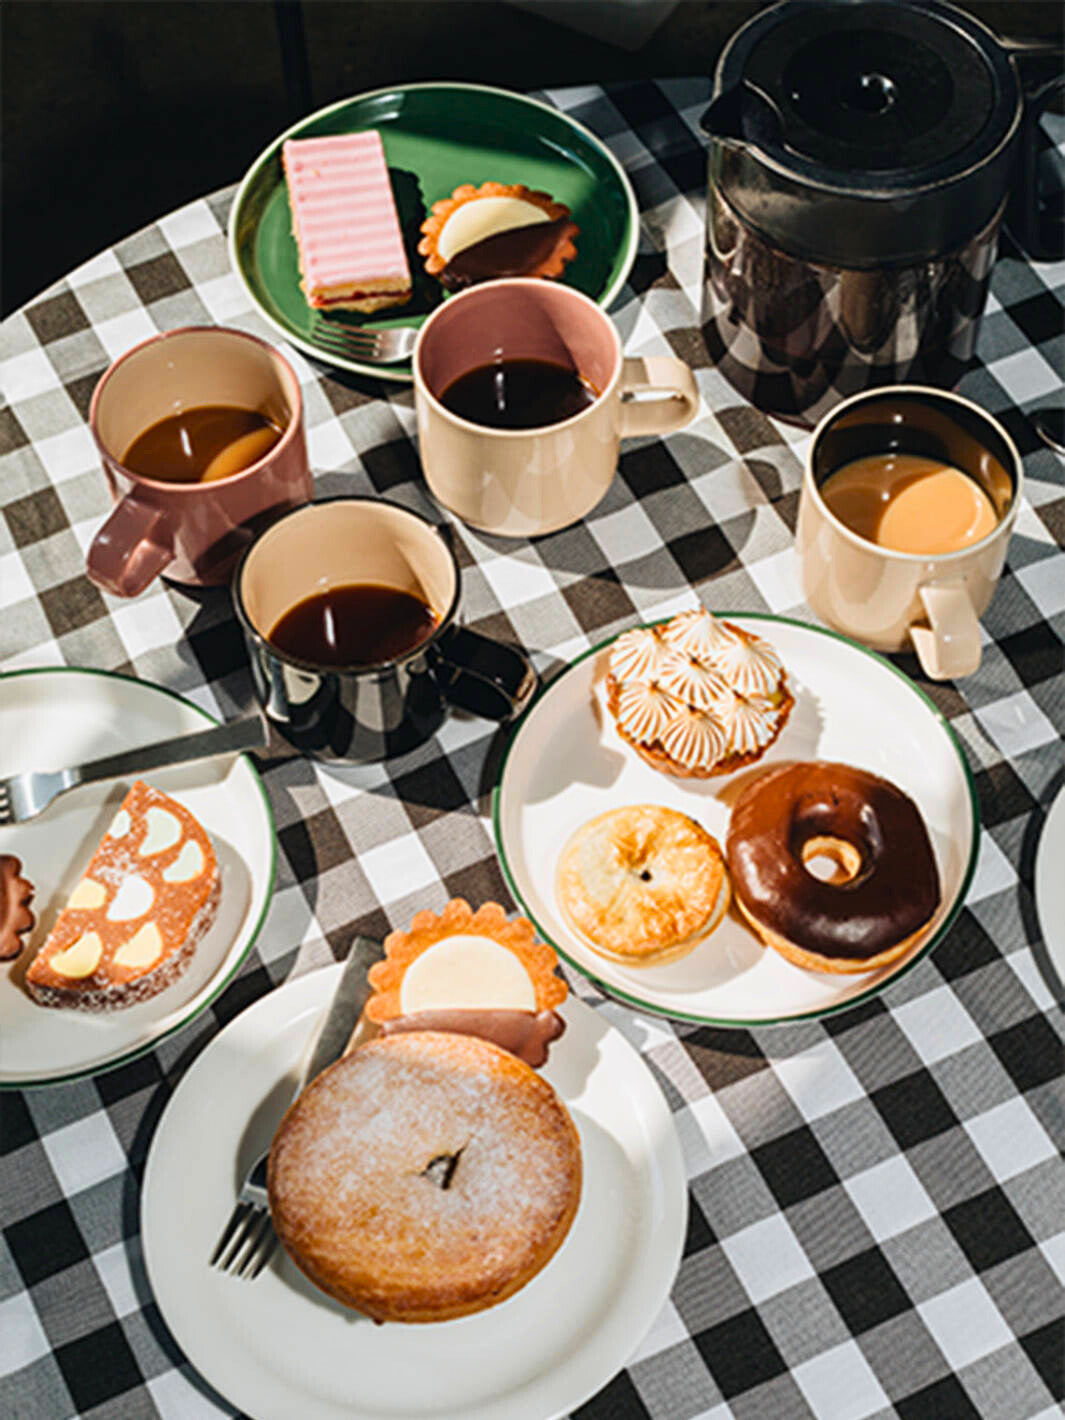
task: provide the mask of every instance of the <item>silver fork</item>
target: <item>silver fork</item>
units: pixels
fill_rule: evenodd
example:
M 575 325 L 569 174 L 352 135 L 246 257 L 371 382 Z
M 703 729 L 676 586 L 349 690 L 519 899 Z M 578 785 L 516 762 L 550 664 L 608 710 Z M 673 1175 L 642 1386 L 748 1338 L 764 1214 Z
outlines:
M 260 716 L 253 716 L 180 737 L 100 758 L 83 765 L 54 771 L 25 771 L 0 781 L 0 825 L 23 822 L 36 816 L 59 795 L 81 784 L 132 774 L 147 773 L 159 768 L 261 747 L 268 742 L 268 730 Z
M 238 1192 L 238 1198 L 208 1263 L 250 1281 L 258 1276 L 269 1261 L 278 1243 L 269 1211 L 266 1183 L 268 1150 L 258 1157 L 247 1172 Z M 354 940 L 328 1011 L 310 1048 L 293 1098 L 297 1097 L 323 1070 L 343 1055 L 371 990 L 367 975 L 370 967 L 384 955 L 381 944 L 359 934 Z
M 369 363 L 382 364 L 398 363 L 408 358 L 412 353 L 419 328 L 406 326 L 375 330 L 343 323 L 335 318 L 329 320 L 319 317 L 315 321 L 313 333 L 317 343 L 335 353 Z

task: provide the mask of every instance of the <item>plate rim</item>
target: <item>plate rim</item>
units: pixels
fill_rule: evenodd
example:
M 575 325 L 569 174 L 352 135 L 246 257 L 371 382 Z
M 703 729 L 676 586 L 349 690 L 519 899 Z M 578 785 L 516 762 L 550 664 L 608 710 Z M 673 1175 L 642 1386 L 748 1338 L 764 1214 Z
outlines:
M 722 619 L 757 620 L 783 624 L 839 641 L 888 670 L 922 701 L 944 731 L 961 766 L 970 802 L 972 824 L 967 863 L 952 907 L 918 951 L 891 974 L 845 1000 L 793 1014 L 740 1019 L 699 1014 L 651 1003 L 612 982 L 605 982 L 550 935 L 529 908 L 511 870 L 503 838 L 501 820 L 501 802 L 507 765 L 528 717 L 557 684 L 577 666 L 613 643 L 623 632 L 614 633 L 566 663 L 548 682 L 544 682 L 517 722 L 504 749 L 492 797 L 493 837 L 503 876 L 513 896 L 541 935 L 572 968 L 588 979 L 609 998 L 620 1001 L 624 1006 L 672 1021 L 723 1029 L 748 1030 L 792 1025 L 833 1016 L 862 1005 L 905 976 L 940 943 L 963 909 L 976 868 L 982 825 L 975 781 L 958 735 L 927 693 L 891 661 L 840 632 L 786 616 L 767 612 L 721 611 L 711 609 L 714 616 Z M 666 615 L 640 625 L 659 625 L 671 619 Z
M 276 879 L 278 846 L 276 825 L 266 789 L 258 770 L 246 751 L 234 757 L 243 761 L 251 772 L 252 782 L 260 796 L 269 829 L 269 859 L 263 904 L 242 952 L 222 978 L 190 1013 L 143 1044 L 124 1052 L 113 1060 L 42 1078 L 12 1080 L 0 1071 L 0 1091 L 45 1088 L 101 1075 L 125 1065 L 157 1048 L 166 1040 L 201 1016 L 228 986 L 245 962 L 261 931 L 272 904 Z M 179 692 L 158 683 L 120 672 L 91 667 L 64 665 L 27 667 L 0 673 L 0 688 L 8 681 L 21 677 L 52 675 L 84 675 L 124 682 L 142 690 L 158 692 L 192 710 L 210 726 L 222 723 Z
M 550 1420 L 586 1402 L 629 1365 L 635 1353 L 652 1330 L 656 1318 L 669 1301 L 681 1267 L 690 1214 L 690 1185 L 681 1136 L 674 1112 L 646 1057 L 604 1013 L 571 992 L 562 1010 L 572 1005 L 615 1039 L 641 1071 L 647 1098 L 653 1098 L 670 1130 L 664 1163 L 658 1150 L 648 1146 L 645 1155 L 650 1196 L 669 1179 L 675 1184 L 680 1208 L 665 1207 L 673 1232 L 669 1253 L 668 1279 L 650 1318 L 642 1317 L 638 1336 L 629 1342 L 609 1371 L 583 1383 L 579 1394 L 552 1408 L 545 1420 Z M 327 974 L 338 980 L 344 963 L 332 961 L 279 984 L 240 1011 L 201 1051 L 180 1079 L 152 1133 L 140 1188 L 138 1223 L 145 1269 L 152 1295 L 169 1332 L 192 1368 L 229 1402 L 243 1408 L 246 1403 L 230 1395 L 187 1349 L 185 1341 L 177 1334 L 161 1300 L 153 1273 L 154 1233 L 144 1226 L 154 1170 L 158 1165 L 158 1145 L 166 1119 L 187 1081 L 225 1034 L 256 1010 L 278 1009 L 278 998 L 291 989 L 308 994 L 310 1001 L 289 1003 L 288 1020 L 312 1004 L 319 1012 L 329 1001 Z M 647 1232 L 645 1252 L 653 1265 L 662 1262 L 661 1228 Z M 384 1412 L 351 1410 L 352 1420 L 380 1420 Z M 478 1402 L 479 1410 L 497 1403 L 492 1396 Z M 648 1119 L 644 1113 L 644 1137 Z M 336 1413 L 330 1402 L 329 1414 Z
M 394 365 L 368 364 L 329 352 L 290 328 L 265 310 L 247 277 L 237 249 L 238 218 L 249 189 L 262 166 L 288 138 L 304 131 L 309 125 L 349 105 L 418 90 L 471 90 L 542 109 L 571 127 L 600 152 L 614 170 L 625 199 L 628 213 L 628 235 L 618 274 L 596 302 L 606 312 L 626 283 L 635 262 L 640 236 L 640 213 L 632 183 L 619 160 L 599 136 L 573 116 L 541 99 L 502 87 L 463 81 L 429 80 L 381 87 L 345 97 L 306 114 L 275 136 L 254 158 L 241 179 L 230 207 L 226 232 L 227 251 L 231 269 L 258 315 L 289 343 L 326 366 L 397 383 L 414 383 L 409 361 Z
M 1055 923 L 1050 912 L 1054 895 L 1048 885 L 1052 879 L 1052 852 L 1060 838 L 1065 844 L 1065 781 L 1055 792 L 1046 811 L 1036 846 L 1032 884 L 1036 913 L 1042 944 L 1051 963 L 1065 985 L 1065 930 Z M 1065 889 L 1060 895 L 1065 899 Z M 1056 929 L 1052 935 L 1052 924 Z

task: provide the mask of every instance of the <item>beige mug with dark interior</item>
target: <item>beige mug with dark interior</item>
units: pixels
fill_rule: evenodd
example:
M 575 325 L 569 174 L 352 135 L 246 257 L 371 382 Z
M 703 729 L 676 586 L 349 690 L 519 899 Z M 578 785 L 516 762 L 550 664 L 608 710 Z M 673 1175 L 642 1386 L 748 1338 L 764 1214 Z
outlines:
M 603 498 L 615 474 L 622 438 L 674 432 L 689 423 L 698 411 L 699 395 L 690 367 L 675 357 L 624 358 L 614 323 L 596 303 L 578 290 L 542 279 L 516 278 L 489 281 L 453 296 L 437 308 L 421 328 L 412 358 L 420 460 L 428 486 L 440 504 L 472 527 L 502 536 L 531 537 L 553 532 L 581 520 Z
M 881 652 L 915 651 L 925 673 L 934 680 L 955 679 L 975 672 L 982 656 L 979 618 L 988 607 L 1000 576 L 1021 500 L 1023 475 L 1019 452 L 1003 427 L 976 404 L 954 393 L 929 387 L 900 385 L 864 392 L 835 406 L 814 431 L 805 467 L 798 518 L 797 543 L 803 589 L 809 605 L 826 624 Z

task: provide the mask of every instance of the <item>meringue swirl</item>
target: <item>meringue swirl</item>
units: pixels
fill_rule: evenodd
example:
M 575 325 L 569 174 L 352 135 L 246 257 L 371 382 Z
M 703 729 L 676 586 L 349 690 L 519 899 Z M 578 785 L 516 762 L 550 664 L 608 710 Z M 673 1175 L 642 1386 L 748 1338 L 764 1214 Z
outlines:
M 723 756 L 727 743 L 727 734 L 722 721 L 715 715 L 682 706 L 677 714 L 671 717 L 660 737 L 662 747 L 672 760 L 689 769 L 711 769 Z
M 640 627 L 622 633 L 615 642 L 611 650 L 609 662 L 610 670 L 618 681 L 652 681 L 656 680 L 663 649 L 659 636 L 653 629 Z
M 726 721 L 728 735 L 727 750 L 729 754 L 745 755 L 757 753 L 772 740 L 779 713 L 767 698 L 760 696 L 745 697 L 736 697 Z
M 769 696 L 779 684 L 783 668 L 781 660 L 772 646 L 758 637 L 745 638 L 737 636 L 733 642 L 717 650 L 713 657 L 713 665 L 741 696 Z
M 738 639 L 738 633 L 723 623 L 717 621 L 708 610 L 701 608 L 678 614 L 663 629 L 662 635 L 672 647 L 693 659 L 705 662 L 713 660 L 718 652 L 728 647 Z
M 660 739 L 671 719 L 684 710 L 683 702 L 655 685 L 639 681 L 622 682 L 618 692 L 617 723 L 634 741 L 649 744 Z
M 671 647 L 667 647 L 662 655 L 658 679 L 658 684 L 694 708 L 701 710 L 711 710 L 724 699 L 726 703 L 733 697 L 729 685 L 719 672 L 711 666 L 682 654 Z

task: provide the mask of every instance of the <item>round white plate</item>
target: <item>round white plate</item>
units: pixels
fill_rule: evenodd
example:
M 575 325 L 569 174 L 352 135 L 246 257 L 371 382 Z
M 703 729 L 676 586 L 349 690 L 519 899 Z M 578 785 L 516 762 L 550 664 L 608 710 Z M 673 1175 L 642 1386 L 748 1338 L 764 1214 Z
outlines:
M 1045 947 L 1059 982 L 1065 985 L 1065 876 L 1062 871 L 1065 860 L 1065 786 L 1058 793 L 1047 815 L 1039 840 L 1036 857 L 1034 880 L 1036 906 Z
M 239 1178 L 268 1142 L 288 1102 L 314 1023 L 331 998 L 341 970 L 339 965 L 305 975 L 269 994 L 235 1018 L 207 1047 L 177 1088 L 158 1126 L 147 1161 L 142 1198 L 142 1238 L 148 1275 L 164 1319 L 189 1360 L 221 1394 L 257 1420 L 546 1420 L 577 1405 L 605 1385 L 630 1357 L 665 1302 L 679 1263 L 686 1227 L 687 1191 L 680 1149 L 668 1107 L 639 1054 L 594 1011 L 571 998 L 562 1009 L 568 1027 L 543 1071 L 567 1105 L 580 1133 L 584 1171 L 582 1199 L 571 1230 L 558 1253 L 524 1289 L 492 1309 L 453 1321 L 426 1325 L 376 1324 L 321 1294 L 281 1252 L 253 1283 L 207 1267 L 207 1260 L 231 1210 Z
M 741 1028 L 822 1016 L 860 1001 L 909 968 L 939 940 L 959 910 L 975 866 L 979 833 L 977 799 L 962 751 L 951 729 L 930 700 L 888 662 L 839 635 L 781 617 L 717 612 L 769 640 L 782 656 L 796 702 L 785 728 L 762 762 L 821 759 L 856 765 L 894 781 L 915 800 L 929 829 L 941 876 L 942 901 L 928 928 L 904 959 L 881 971 L 845 976 L 802 970 L 764 946 L 733 908 L 716 931 L 682 959 L 659 967 L 631 968 L 599 956 L 564 921 L 555 897 L 556 863 L 569 836 L 591 817 L 620 805 L 648 802 L 669 806 L 695 818 L 723 844 L 731 803 L 745 772 L 704 781 L 680 779 L 654 770 L 621 741 L 601 695 L 610 641 L 590 651 L 565 670 L 529 708 L 508 745 L 494 799 L 494 837 L 510 888 L 541 932 L 572 965 L 628 1004 L 673 1018 Z
M 123 1010 L 100 1014 L 40 1007 L 24 989 L 25 970 L 83 871 L 134 776 L 86 785 L 58 797 L 41 815 L 25 823 L 0 827 L 0 851 L 15 854 L 36 891 L 32 907 L 38 921 L 19 957 L 0 963 L 0 1087 L 25 1087 L 62 1081 L 112 1068 L 153 1047 L 207 1006 L 229 982 L 251 947 L 270 902 L 276 851 L 272 816 L 262 783 L 250 759 L 242 754 L 152 772 L 144 778 L 185 805 L 203 823 L 215 848 L 222 876 L 220 911 L 183 977 L 153 999 Z M 189 701 L 149 682 L 87 669 L 61 668 L 13 672 L 0 678 L 0 778 L 22 770 L 59 768 L 200 730 L 215 721 Z

